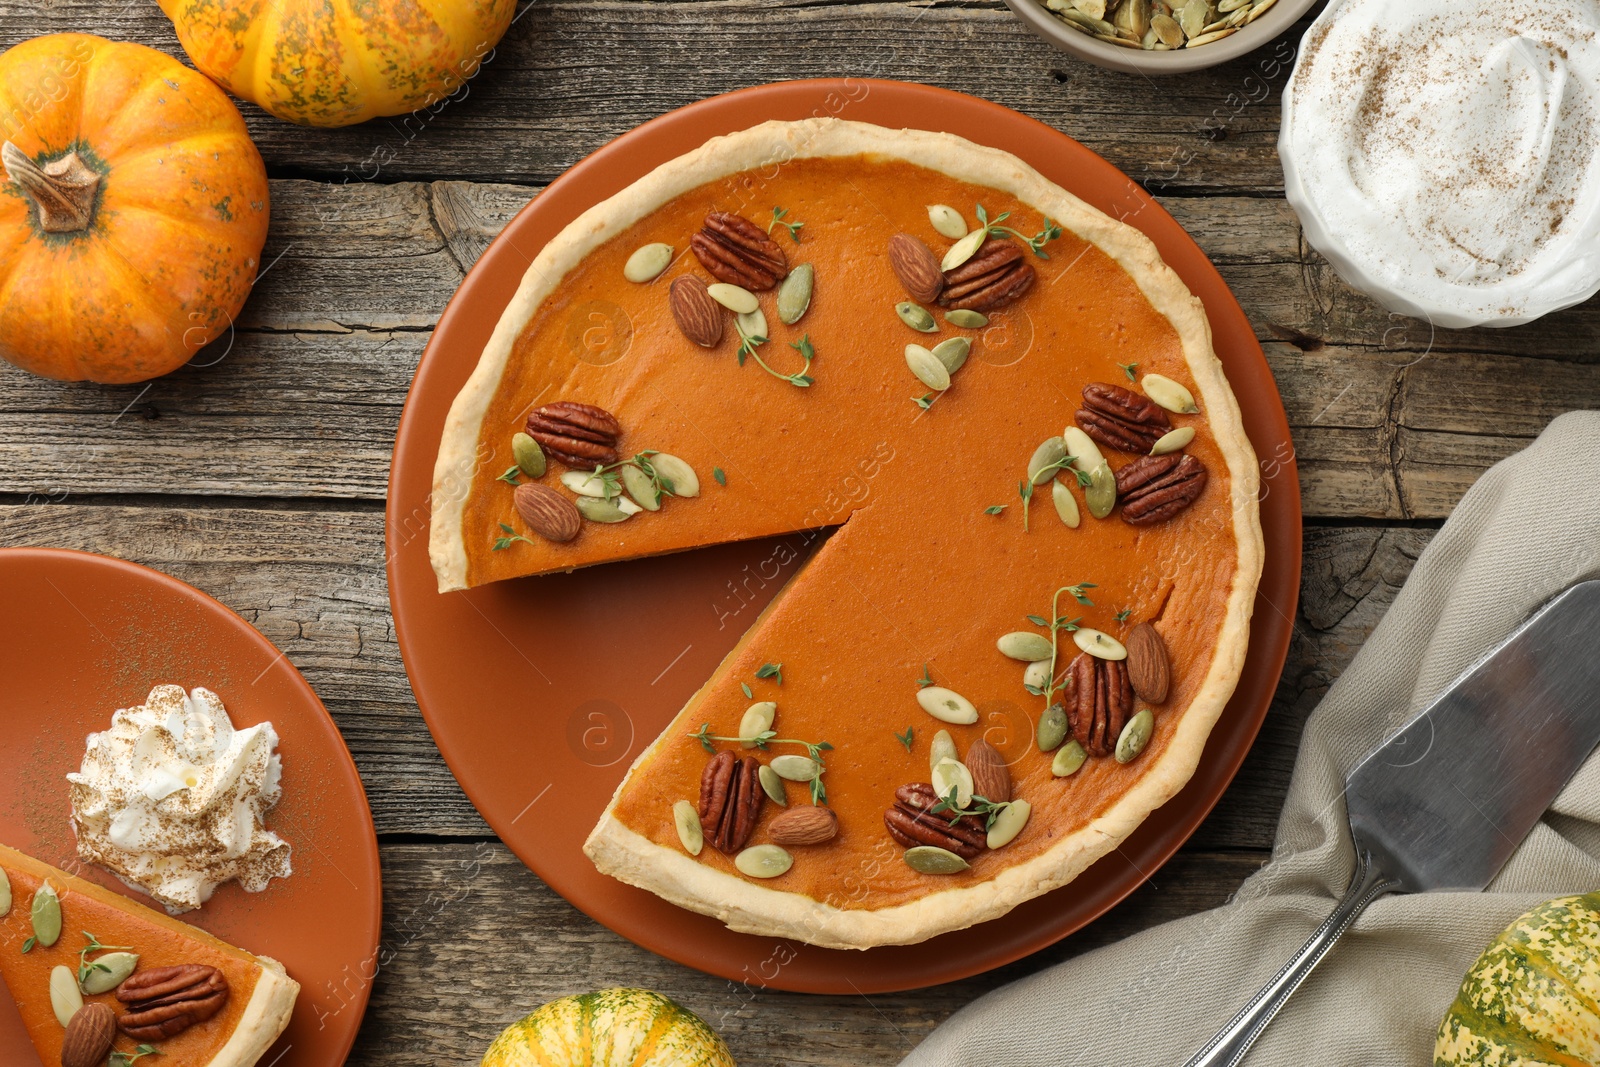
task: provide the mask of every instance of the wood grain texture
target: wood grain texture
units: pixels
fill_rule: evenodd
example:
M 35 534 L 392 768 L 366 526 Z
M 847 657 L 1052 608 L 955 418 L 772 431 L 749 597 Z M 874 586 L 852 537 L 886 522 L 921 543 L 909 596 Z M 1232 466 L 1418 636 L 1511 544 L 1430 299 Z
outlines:
M 911 993 L 858 996 L 816 996 L 775 992 L 702 974 L 644 952 L 580 915 L 498 844 L 386 845 L 382 850 L 384 889 L 389 902 L 368 1017 L 349 1063 L 355 1066 L 418 1062 L 420 1049 L 430 1064 L 474 1065 L 498 1030 L 551 998 L 616 985 L 642 985 L 664 990 L 719 1029 L 739 1063 L 869 1067 L 896 1063 L 945 1018 L 973 998 L 1008 981 L 1173 918 L 1221 905 L 1261 862 L 1259 854 L 1182 853 L 1100 921 L 1051 948 L 980 977 Z M 305 992 L 325 1012 L 335 1011 L 372 969 L 356 967 L 342 986 Z
M 242 615 L 285 652 L 321 695 L 342 731 L 360 769 L 379 832 L 479 836 L 489 834 L 434 747 L 407 685 L 388 608 L 382 511 L 263 509 L 230 501 L 218 506 L 131 506 L 114 503 L 0 505 L 0 529 L 7 544 L 56 546 L 104 553 L 146 564 L 195 585 Z M 1431 531 L 1354 527 L 1312 528 L 1306 532 L 1303 600 L 1283 681 L 1263 733 L 1235 783 L 1197 835 L 1194 848 L 1269 848 L 1305 716 L 1359 647 L 1396 592 Z
M 49 382 L 0 366 L 0 486 L 38 500 L 107 492 L 381 500 L 386 490 L 389 452 L 410 379 L 442 308 L 487 243 L 535 193 L 526 187 L 455 182 L 335 185 L 279 179 L 264 273 L 235 330 L 178 373 L 146 385 L 114 387 Z M 1248 197 L 1165 200 L 1218 264 L 1256 326 L 1285 400 L 1300 466 L 1305 512 L 1312 517 L 1442 518 L 1487 465 L 1525 446 L 1553 416 L 1574 407 L 1600 405 L 1600 370 L 1591 345 L 1547 351 L 1526 331 L 1467 331 L 1474 346 L 1505 338 L 1507 352 L 1468 351 L 1454 334 L 1441 339 L 1411 320 L 1393 320 L 1328 277 L 1308 284 L 1292 213 L 1279 201 Z M 1595 316 L 1581 308 L 1565 317 L 1575 322 Z M 116 455 L 114 484 L 105 460 Z

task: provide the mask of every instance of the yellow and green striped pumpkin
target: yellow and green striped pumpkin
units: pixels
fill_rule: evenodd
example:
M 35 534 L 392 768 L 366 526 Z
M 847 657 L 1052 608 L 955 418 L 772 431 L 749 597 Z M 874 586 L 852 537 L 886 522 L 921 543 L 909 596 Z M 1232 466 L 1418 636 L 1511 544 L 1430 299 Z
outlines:
M 487 1049 L 480 1067 L 734 1067 L 734 1060 L 720 1037 L 698 1017 L 666 997 L 648 990 L 617 988 L 563 998 L 547 1004 L 505 1029 Z
M 1593 1067 L 1600 1064 L 1600 892 L 1549 901 L 1518 919 L 1495 939 L 1469 971 L 1454 1003 L 1441 1024 L 1435 1048 L 1435 1067 L 1545 1067 Z

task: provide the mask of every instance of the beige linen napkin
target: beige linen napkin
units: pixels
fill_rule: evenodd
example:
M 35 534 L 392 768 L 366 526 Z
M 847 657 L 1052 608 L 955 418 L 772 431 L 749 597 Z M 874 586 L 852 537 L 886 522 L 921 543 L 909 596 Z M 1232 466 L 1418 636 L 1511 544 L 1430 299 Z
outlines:
M 904 1067 L 1181 1065 L 1271 977 L 1329 913 L 1352 877 L 1353 853 L 1340 792 L 1347 770 L 1552 595 L 1574 582 L 1600 575 L 1600 412 L 1581 412 L 1557 418 L 1530 448 L 1496 465 L 1471 489 L 1419 560 L 1392 608 L 1308 722 L 1271 859 L 1224 907 L 1164 925 L 1000 988 L 957 1013 L 907 1058 Z M 1600 758 L 1591 758 L 1485 893 L 1393 895 L 1378 899 L 1322 962 L 1250 1052 L 1245 1067 L 1431 1065 L 1434 1036 L 1466 970 L 1492 937 L 1524 910 L 1549 897 L 1600 889 Z

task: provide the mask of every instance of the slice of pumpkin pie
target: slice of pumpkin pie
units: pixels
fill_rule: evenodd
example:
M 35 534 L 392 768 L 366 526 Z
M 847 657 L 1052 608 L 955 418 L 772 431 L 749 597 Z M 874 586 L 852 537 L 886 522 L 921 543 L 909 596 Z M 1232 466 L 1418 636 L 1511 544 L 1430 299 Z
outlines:
M 199 929 L 0 844 L 0 970 L 44 1067 L 100 1067 L 138 1060 L 168 1067 L 252 1067 L 286 1028 L 300 988 L 277 961 L 238 949 Z
M 793 575 L 759 619 L 727 613 L 748 631 L 669 728 L 640 755 L 584 847 L 600 870 L 741 930 L 842 948 L 907 943 L 989 919 L 1070 881 L 1187 783 L 1242 670 L 1262 558 L 1257 465 L 1201 306 L 1142 233 L 1091 208 L 1011 155 L 944 134 L 820 119 L 766 124 L 707 142 L 585 212 L 539 252 L 449 414 L 432 493 L 431 557 L 442 591 L 738 540 L 787 535 L 761 569 L 763 581 Z

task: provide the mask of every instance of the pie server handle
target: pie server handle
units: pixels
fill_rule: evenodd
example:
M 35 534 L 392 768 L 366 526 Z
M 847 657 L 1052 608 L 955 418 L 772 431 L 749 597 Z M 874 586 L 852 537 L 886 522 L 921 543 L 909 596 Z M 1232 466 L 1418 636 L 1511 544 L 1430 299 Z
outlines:
M 1254 998 L 1204 1045 L 1184 1067 L 1237 1067 L 1253 1043 L 1296 990 L 1366 907 L 1379 896 L 1396 888 L 1400 882 L 1384 873 L 1368 852 L 1360 851 L 1356 871 L 1349 887 L 1335 909 L 1297 952 Z

